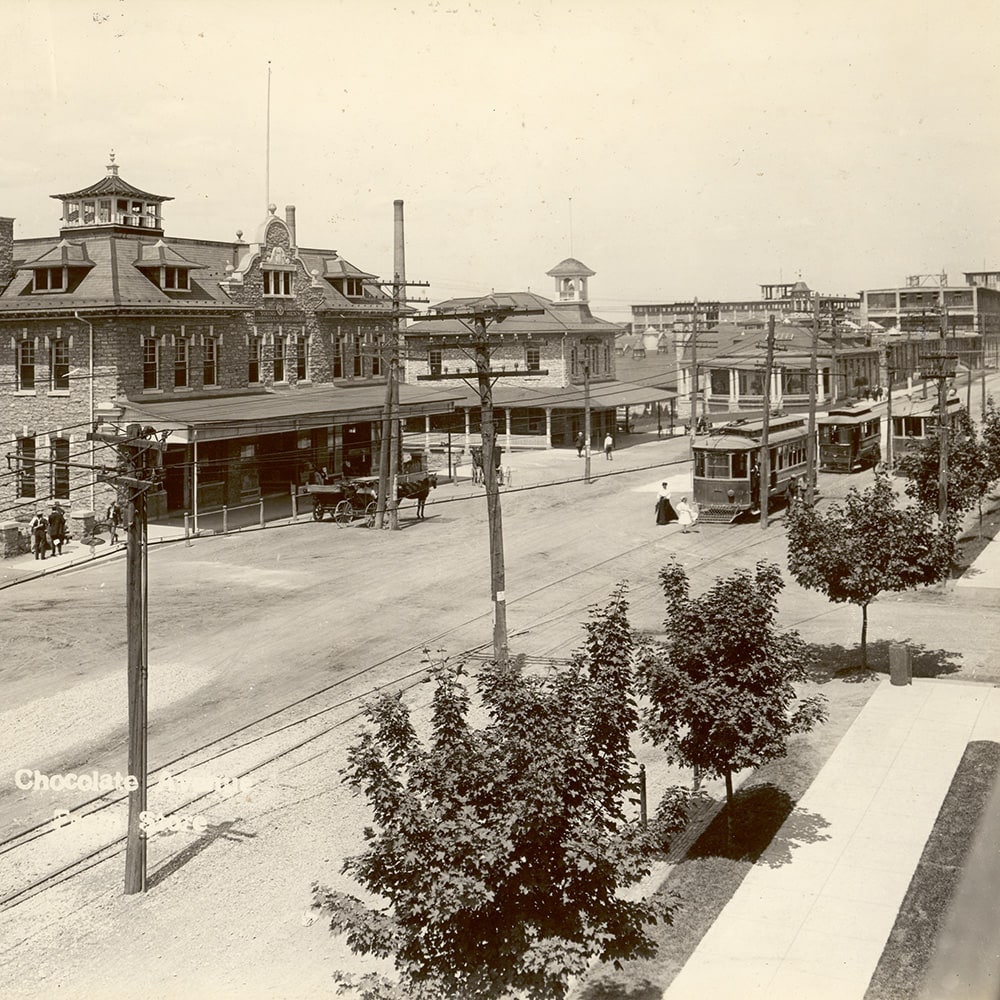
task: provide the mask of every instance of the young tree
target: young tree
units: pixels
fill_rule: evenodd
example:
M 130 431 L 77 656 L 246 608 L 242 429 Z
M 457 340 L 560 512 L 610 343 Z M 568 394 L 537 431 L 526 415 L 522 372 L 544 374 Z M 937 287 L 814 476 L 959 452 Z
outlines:
M 932 584 L 946 576 L 954 550 L 955 538 L 954 523 L 936 527 L 931 512 L 918 506 L 899 507 L 887 475 L 878 472 L 872 487 L 862 492 L 853 487 L 841 503 L 830 504 L 825 513 L 804 504 L 795 505 L 786 516 L 789 570 L 801 586 L 823 592 L 832 602 L 857 604 L 862 610 L 861 652 L 863 668 L 867 668 L 868 605 L 881 593 L 905 590 Z
M 948 510 L 960 517 L 981 502 L 996 478 L 992 473 L 987 447 L 980 438 L 967 410 L 958 410 L 955 422 L 949 432 L 948 459 Z M 905 489 L 908 496 L 930 511 L 938 510 L 940 444 L 937 435 L 924 439 L 917 448 L 903 456 L 898 465 L 899 470 L 910 479 Z
M 314 885 L 314 906 L 329 914 L 332 931 L 345 934 L 353 952 L 394 959 L 399 984 L 371 979 L 352 983 L 367 997 L 405 996 L 494 1000 L 514 995 L 548 999 L 565 997 L 571 975 L 582 973 L 593 956 L 605 961 L 652 955 L 655 947 L 644 927 L 672 915 L 667 897 L 655 896 L 636 902 L 619 899 L 616 891 L 647 874 L 658 831 L 645 831 L 625 815 L 626 800 L 635 780 L 629 739 L 639 720 L 633 695 L 632 646 L 624 584 L 605 608 L 592 609 L 585 647 L 566 670 L 542 677 L 490 665 L 483 668 L 477 689 L 490 722 L 478 730 L 469 724 L 470 697 L 453 667 L 436 664 L 431 730 L 427 746 L 418 739 L 400 695 L 383 695 L 365 708 L 372 726 L 350 750 L 345 781 L 367 797 L 375 818 L 363 853 L 346 859 L 343 870 L 386 903 L 373 908 L 346 894 Z
M 796 631 L 779 631 L 775 624 L 777 597 L 784 585 L 777 565 L 762 560 L 753 574 L 743 569 L 719 580 L 700 597 L 690 597 L 687 572 L 675 561 L 662 569 L 659 576 L 667 603 L 666 641 L 648 647 L 637 672 L 649 702 L 641 723 L 645 737 L 666 750 L 668 760 L 725 778 L 727 798 L 727 835 L 732 846 L 733 772 L 746 767 L 755 767 L 786 755 L 789 736 L 806 731 L 826 717 L 821 695 L 798 700 L 794 684 L 805 679 L 804 646 Z

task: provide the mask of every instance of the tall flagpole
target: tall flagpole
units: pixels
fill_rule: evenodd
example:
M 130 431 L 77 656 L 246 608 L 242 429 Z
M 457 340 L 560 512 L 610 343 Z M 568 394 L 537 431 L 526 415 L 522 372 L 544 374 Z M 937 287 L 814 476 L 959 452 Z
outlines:
M 266 151 L 265 174 L 265 216 L 266 218 L 270 205 L 269 186 L 270 164 L 270 116 L 271 94 L 271 60 L 268 61 L 267 80 L 266 121 Z

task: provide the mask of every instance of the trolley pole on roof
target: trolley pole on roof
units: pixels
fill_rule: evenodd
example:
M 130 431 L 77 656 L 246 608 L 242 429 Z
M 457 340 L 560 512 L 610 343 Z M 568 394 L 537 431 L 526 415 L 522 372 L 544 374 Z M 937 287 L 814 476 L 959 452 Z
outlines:
M 764 384 L 764 407 L 761 446 L 760 473 L 760 524 L 762 529 L 768 528 L 768 507 L 770 480 L 769 428 L 770 416 L 770 383 L 773 364 L 775 333 L 775 317 L 771 314 L 768 321 L 768 328 Z
M 814 292 L 813 322 L 810 361 L 807 455 L 808 472 L 806 486 L 806 503 L 811 507 L 814 502 L 817 460 L 816 449 L 816 424 L 818 365 L 817 355 L 818 351 L 820 300 L 818 292 Z

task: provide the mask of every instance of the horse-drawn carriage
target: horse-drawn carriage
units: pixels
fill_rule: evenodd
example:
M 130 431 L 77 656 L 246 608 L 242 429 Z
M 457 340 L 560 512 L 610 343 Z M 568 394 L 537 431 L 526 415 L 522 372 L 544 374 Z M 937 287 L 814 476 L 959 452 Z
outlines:
M 371 527 L 375 521 L 377 507 L 378 477 L 361 477 L 327 484 L 311 483 L 306 487 L 313 499 L 313 518 L 320 522 L 328 511 L 336 523 L 342 527 L 348 525 L 356 518 L 365 517 L 365 527 Z
M 328 484 L 314 483 L 307 484 L 306 488 L 313 498 L 313 518 L 319 522 L 328 511 L 338 525 L 345 526 L 358 518 L 364 518 L 366 527 L 373 527 L 376 521 L 379 483 L 379 476 L 367 476 L 339 480 Z M 427 470 L 426 458 L 422 455 L 416 455 L 402 464 L 402 470 L 397 477 L 397 503 L 410 498 L 416 500 L 418 520 L 424 518 L 424 505 L 431 489 L 437 487 L 437 473 Z

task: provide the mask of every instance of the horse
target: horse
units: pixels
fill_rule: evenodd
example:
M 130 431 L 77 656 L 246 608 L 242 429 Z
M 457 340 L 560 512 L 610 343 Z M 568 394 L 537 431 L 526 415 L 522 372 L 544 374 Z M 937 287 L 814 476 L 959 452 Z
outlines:
M 400 486 L 398 490 L 398 500 L 412 498 L 416 500 L 416 519 L 425 519 L 424 509 L 430 490 L 437 487 L 437 478 L 436 473 L 420 480 Z

